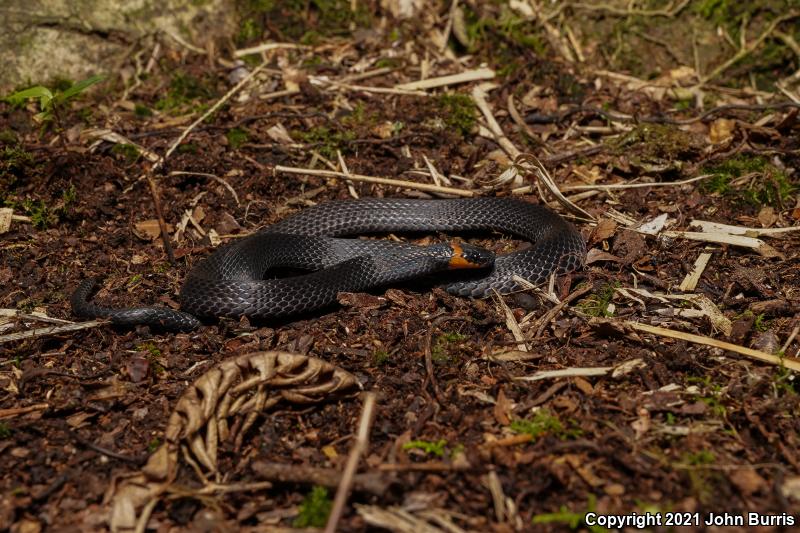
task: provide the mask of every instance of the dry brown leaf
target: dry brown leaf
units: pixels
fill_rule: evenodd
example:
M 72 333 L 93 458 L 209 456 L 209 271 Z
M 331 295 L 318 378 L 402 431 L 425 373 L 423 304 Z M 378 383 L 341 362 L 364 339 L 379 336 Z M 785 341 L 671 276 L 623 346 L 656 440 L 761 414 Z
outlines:
M 134 224 L 134 231 L 138 237 L 144 240 L 156 240 L 160 235 L 160 227 L 157 219 L 150 219 L 141 221 Z
M 735 121 L 730 119 L 720 118 L 711 123 L 709 134 L 709 139 L 712 144 L 720 144 L 728 140 L 733 137 L 733 133 L 735 126 Z
M 597 225 L 594 229 L 590 238 L 590 243 L 596 243 L 613 237 L 618 226 L 617 222 L 609 218 L 605 218 L 598 221 Z
M 767 484 L 766 480 L 753 469 L 745 468 L 746 469 L 735 470 L 728 475 L 731 482 L 740 492 L 743 496 L 747 497 L 762 490 Z
M 591 248 L 587 253 L 585 264 L 588 265 L 597 262 L 607 261 L 621 263 L 625 261 L 622 258 L 601 250 L 597 248 Z
M 494 419 L 502 426 L 506 426 L 510 424 L 510 415 L 514 406 L 513 402 L 509 400 L 505 393 L 503 388 L 500 388 L 496 402 L 493 408 Z
M 770 206 L 764 206 L 759 212 L 757 217 L 759 222 L 763 228 L 767 228 L 773 226 L 777 222 L 778 216 L 775 212 L 774 208 Z

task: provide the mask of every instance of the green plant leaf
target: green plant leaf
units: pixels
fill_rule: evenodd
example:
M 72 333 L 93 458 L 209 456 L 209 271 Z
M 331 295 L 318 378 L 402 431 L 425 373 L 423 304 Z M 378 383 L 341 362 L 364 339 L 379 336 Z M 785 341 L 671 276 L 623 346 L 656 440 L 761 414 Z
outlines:
M 59 104 L 64 102 L 80 94 L 89 87 L 102 81 L 105 79 L 105 75 L 96 75 L 81 81 L 77 82 L 62 92 L 58 93 L 55 98 Z
M 47 88 L 43 86 L 35 86 L 30 88 L 22 90 L 7 96 L 5 100 L 13 105 L 18 105 L 32 98 L 38 98 L 41 109 L 45 109 L 52 100 L 53 96 L 52 92 Z

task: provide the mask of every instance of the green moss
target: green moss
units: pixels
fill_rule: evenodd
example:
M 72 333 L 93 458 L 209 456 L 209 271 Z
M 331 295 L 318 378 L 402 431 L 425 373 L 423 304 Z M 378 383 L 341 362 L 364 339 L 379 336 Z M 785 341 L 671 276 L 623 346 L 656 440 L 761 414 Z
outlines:
M 141 104 L 136 103 L 134 107 L 134 115 L 138 118 L 146 118 L 152 116 L 153 114 L 152 110 L 146 106 Z
M 18 178 L 23 176 L 26 170 L 35 166 L 35 159 L 33 155 L 20 146 L 5 146 L 0 153 L 0 200 L 16 182 Z
M 325 526 L 332 507 L 332 502 L 325 487 L 315 486 L 299 506 L 299 513 L 293 522 L 293 527 L 298 528 L 315 527 L 320 528 Z
M 575 307 L 587 315 L 597 317 L 609 317 L 613 314 L 607 310 L 610 304 L 617 288 L 621 286 L 619 282 L 612 283 L 604 284 L 598 291 L 579 301 Z
M 698 140 L 690 133 L 682 130 L 673 125 L 651 124 L 640 124 L 632 130 L 609 144 L 612 152 L 618 155 L 624 155 L 632 159 L 637 158 L 643 161 L 657 162 L 664 161 L 673 161 L 693 155 L 699 148 Z
M 157 357 L 161 356 L 161 352 L 154 343 L 150 342 L 140 344 L 135 348 L 139 351 L 146 351 L 152 357 Z
M 455 357 L 452 352 L 456 345 L 466 340 L 465 336 L 456 332 L 446 332 L 436 337 L 431 346 L 431 359 L 434 364 L 447 364 L 455 361 Z
M 786 173 L 774 166 L 762 157 L 741 154 L 722 162 L 702 168 L 703 173 L 712 175 L 700 186 L 706 191 L 730 196 L 737 200 L 746 202 L 756 206 L 769 205 L 780 209 L 798 189 L 796 183 L 790 180 Z M 752 174 L 754 178 L 736 188 L 732 182 L 737 179 Z
M 413 440 L 408 442 L 403 445 L 403 450 L 417 449 L 421 450 L 427 454 L 442 457 L 445 455 L 447 443 L 446 439 L 441 439 L 435 442 L 422 440 Z
M 12 435 L 12 431 L 7 422 L 1 421 L 0 422 L 0 439 L 7 439 Z
M 120 156 L 126 162 L 130 164 L 135 162 L 140 158 L 140 153 L 136 146 L 129 144 L 117 144 L 112 147 L 111 152 L 115 154 Z
M 41 200 L 25 199 L 22 204 L 22 207 L 25 213 L 30 217 L 32 225 L 37 229 L 44 230 L 58 222 L 58 216 Z
M 774 386 L 779 395 L 790 396 L 796 396 L 798 393 L 795 387 L 795 373 L 785 367 L 782 365 L 775 371 L 774 378 Z
M 152 454 L 153 453 L 159 448 L 161 444 L 160 440 L 156 437 L 154 437 L 148 444 L 148 452 Z
M 681 460 L 682 464 L 688 465 L 687 472 L 692 494 L 702 503 L 706 504 L 713 500 L 716 492 L 714 486 L 719 482 L 720 476 L 710 466 L 716 462 L 716 457 L 714 453 L 708 450 L 703 450 L 696 452 L 686 453 L 682 455 Z
M 318 126 L 306 131 L 296 130 L 291 132 L 292 138 L 307 144 L 313 145 L 321 155 L 329 159 L 335 159 L 337 149 L 343 153 L 349 153 L 349 143 L 356 138 L 355 132 L 351 130 L 342 131 L 338 130 L 332 130 L 324 126 Z
M 236 4 L 239 15 L 240 24 L 236 39 L 238 44 L 242 45 L 261 38 L 265 32 L 276 33 L 281 40 L 290 40 L 312 45 L 316 44 L 328 37 L 349 34 L 352 25 L 356 27 L 371 27 L 373 18 L 365 2 L 357 2 L 355 11 L 351 10 L 351 0 L 284 0 L 280 1 L 264 0 L 237 0 Z
M 565 428 L 561 421 L 549 411 L 545 409 L 539 409 L 532 418 L 526 419 L 519 419 L 512 421 L 509 428 L 516 433 L 532 435 L 533 440 L 545 434 L 550 434 L 563 440 L 569 438 L 574 438 L 578 436 L 582 433 L 577 427 Z
M 216 95 L 210 80 L 201 80 L 193 76 L 182 71 L 177 71 L 171 78 L 169 87 L 164 97 L 157 101 L 154 107 L 159 110 L 167 112 L 175 112 L 184 111 L 190 104 L 194 104 L 198 100 L 206 100 L 214 97 Z
M 248 136 L 247 132 L 239 128 L 233 128 L 226 133 L 226 137 L 231 148 L 235 150 L 248 140 Z
M 390 356 L 388 352 L 384 350 L 376 350 L 373 355 L 373 361 L 374 365 L 379 367 L 383 366 L 390 361 Z
M 486 58 L 494 65 L 499 76 L 508 76 L 526 65 L 526 55 L 533 54 L 539 56 L 544 55 L 548 50 L 547 42 L 535 21 L 521 17 L 507 6 L 487 3 L 463 6 L 468 52 L 475 54 L 487 54 Z
M 588 513 L 596 511 L 596 496 L 590 492 L 585 509 L 572 512 L 565 506 L 561 506 L 558 512 L 552 513 L 545 513 L 534 515 L 532 519 L 532 524 L 536 525 L 541 524 L 560 524 L 566 526 L 569 530 L 576 531 L 585 529 L 594 533 L 599 533 L 608 531 L 608 529 L 596 525 L 592 526 L 585 525 L 585 518 Z
M 459 133 L 463 136 L 469 135 L 475 126 L 476 122 L 476 107 L 472 98 L 468 95 L 457 93 L 446 93 L 437 97 L 436 102 L 439 116 L 450 129 Z
M 16 144 L 19 142 L 18 138 L 16 134 L 13 130 L 7 128 L 0 131 L 0 143 L 8 144 L 9 145 Z

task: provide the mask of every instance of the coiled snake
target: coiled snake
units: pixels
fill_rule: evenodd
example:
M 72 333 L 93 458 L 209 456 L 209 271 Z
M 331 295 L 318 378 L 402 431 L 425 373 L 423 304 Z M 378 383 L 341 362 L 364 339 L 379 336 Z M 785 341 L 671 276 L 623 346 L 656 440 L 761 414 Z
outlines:
M 427 200 L 366 198 L 330 202 L 311 207 L 247 237 L 221 247 L 190 271 L 180 293 L 181 311 L 152 307 L 114 309 L 96 305 L 88 301 L 94 285 L 94 280 L 84 280 L 72 295 L 71 302 L 74 314 L 84 317 L 109 317 L 113 323 L 126 325 L 147 324 L 173 330 L 191 330 L 201 325 L 197 317 L 246 316 L 257 319 L 283 317 L 318 309 L 335 302 L 339 292 L 353 292 L 416 278 L 441 270 L 468 268 L 480 269 L 444 281 L 443 287 L 450 293 L 462 296 L 485 297 L 494 289 L 504 294 L 518 288 L 514 275 L 541 284 L 555 271 L 566 272 L 582 267 L 585 257 L 585 243 L 575 228 L 551 210 L 516 199 L 490 198 Z M 340 236 L 385 232 L 470 232 L 487 230 L 512 234 L 532 242 L 531 247 L 494 258 L 491 252 L 462 243 L 442 243 L 425 247 L 379 240 L 344 239 Z M 276 279 L 264 279 L 268 270 L 281 267 L 314 270 L 308 274 Z

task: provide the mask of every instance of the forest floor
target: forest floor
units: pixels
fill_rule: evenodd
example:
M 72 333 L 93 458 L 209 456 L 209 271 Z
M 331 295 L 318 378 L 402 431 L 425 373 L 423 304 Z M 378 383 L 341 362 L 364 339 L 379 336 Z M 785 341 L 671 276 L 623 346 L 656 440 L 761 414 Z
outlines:
M 587 513 L 662 513 L 662 530 L 693 530 L 712 513 L 741 517 L 760 512 L 764 531 L 779 531 L 800 520 L 800 359 L 800 233 L 774 231 L 800 221 L 800 128 L 796 89 L 770 90 L 712 70 L 713 80 L 685 66 L 645 79 L 575 57 L 574 42 L 558 23 L 549 41 L 517 42 L 519 25 L 474 25 L 472 11 L 452 27 L 451 49 L 438 46 L 429 31 L 448 29 L 446 9 L 433 18 L 333 37 L 316 36 L 308 46 L 263 50 L 232 69 L 232 54 L 167 45 L 138 50 L 121 72 L 55 108 L 44 125 L 33 120 L 36 104 L 0 103 L 0 200 L 6 209 L 0 244 L 0 530 L 106 530 L 116 501 L 121 525 L 143 516 L 148 528 L 160 531 L 280 530 L 323 526 L 355 443 L 366 445 L 338 530 L 453 531 L 602 530 L 585 521 Z M 74 330 L 69 294 L 87 276 L 101 280 L 95 301 L 118 307 L 151 304 L 175 307 L 185 274 L 216 247 L 320 202 L 351 197 L 448 197 L 442 191 L 312 174 L 314 168 L 458 189 L 465 195 L 513 196 L 555 207 L 581 230 L 590 248 L 586 267 L 543 287 L 487 300 L 461 299 L 431 286 L 408 285 L 340 296 L 341 305 L 297 319 L 263 324 L 223 319 L 186 334 L 116 326 L 100 321 Z M 266 383 L 285 397 L 234 439 L 220 440 L 212 471 L 187 444 L 165 434 L 172 412 L 191 384 L 232 358 L 268 350 L 320 357 L 361 385 L 319 396 L 313 405 L 300 404 L 290 384 Z M 518 151 L 537 155 L 562 192 L 587 214 L 578 217 L 540 190 L 529 166 L 505 182 L 498 179 Z M 173 451 L 167 484 L 139 472 L 154 451 Z M 501 254 L 521 245 L 506 235 L 481 235 L 468 238 Z M 745 241 L 733 241 L 730 228 L 692 225 L 699 219 L 749 229 Z M 449 75 L 463 75 L 438 86 L 411 88 L 402 84 Z M 162 239 L 152 190 L 158 195 L 170 250 Z M 193 122 L 222 100 L 222 106 L 180 138 Z M 124 491 L 137 483 L 151 491 L 143 498 Z M 255 76 L 226 98 L 238 80 L 261 66 Z M 214 431 L 203 421 L 206 453 Z M 293 40 L 270 26 L 272 40 Z M 615 19 L 617 13 L 591 13 L 599 20 Z M 368 440 L 355 439 L 362 422 Z M 251 45 L 267 39 L 238 36 Z M 497 64 L 511 53 L 516 63 Z M 155 162 L 180 140 L 166 160 Z

